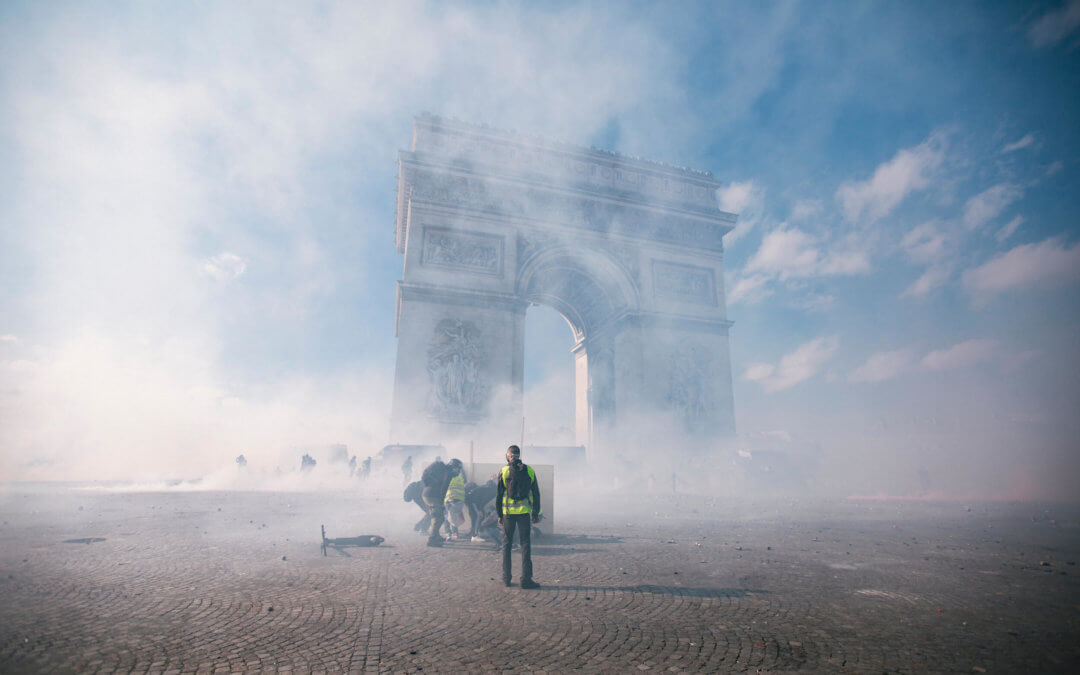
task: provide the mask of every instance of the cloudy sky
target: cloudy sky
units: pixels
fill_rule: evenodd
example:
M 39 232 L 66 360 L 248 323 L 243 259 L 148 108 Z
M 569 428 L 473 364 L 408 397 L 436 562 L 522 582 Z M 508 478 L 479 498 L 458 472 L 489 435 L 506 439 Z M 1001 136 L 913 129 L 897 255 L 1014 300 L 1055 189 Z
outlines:
M 920 488 L 1001 497 L 1076 497 L 1080 390 L 1080 189 L 1080 0 L 1039 3 L 706 3 L 656 7 L 642 3 L 2 3 L 0 26 L 0 479 L 194 475 L 243 453 L 275 453 L 302 443 L 348 442 L 356 450 L 384 444 L 394 356 L 393 302 L 401 261 L 393 246 L 395 158 L 409 144 L 413 115 L 425 111 L 713 171 L 723 183 L 720 205 L 742 216 L 727 240 L 726 279 L 740 442 L 820 454 L 847 471 L 852 491 L 900 493 Z M 569 387 L 568 330 L 551 312 L 535 311 L 529 323 L 529 382 L 537 392 Z

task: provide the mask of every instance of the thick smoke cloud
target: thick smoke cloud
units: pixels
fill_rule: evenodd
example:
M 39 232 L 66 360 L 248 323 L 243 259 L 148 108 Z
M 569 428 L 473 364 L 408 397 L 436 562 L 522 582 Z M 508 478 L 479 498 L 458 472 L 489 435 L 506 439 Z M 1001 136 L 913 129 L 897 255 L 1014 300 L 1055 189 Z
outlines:
M 244 452 L 259 486 L 277 487 L 305 450 L 343 442 L 362 459 L 389 441 L 395 281 L 402 268 L 392 242 L 395 152 L 409 146 L 412 118 L 421 111 L 712 170 L 727 184 L 717 199 L 744 214 L 725 254 L 738 437 L 716 450 L 715 461 L 695 481 L 678 448 L 654 452 L 667 427 L 663 417 L 641 420 L 648 443 L 624 448 L 611 482 L 666 488 L 674 472 L 679 489 L 752 493 L 902 494 L 943 498 L 1073 498 L 1077 464 L 1075 309 L 1077 247 L 1053 212 L 1031 214 L 1028 200 L 1063 201 L 1038 190 L 1072 170 L 1046 148 L 1071 146 L 1048 130 L 966 128 L 927 106 L 986 78 L 963 68 L 927 96 L 920 50 L 899 36 L 907 19 L 885 16 L 891 31 L 859 60 L 817 51 L 826 43 L 846 55 L 872 31 L 874 12 L 827 18 L 793 5 L 751 9 L 623 12 L 609 7 L 459 7 L 439 2 L 158 8 L 72 5 L 5 7 L 0 24 L 0 144 L 4 157 L 0 197 L 0 480 L 166 479 L 204 477 L 203 485 L 238 486 L 233 458 Z M 540 442 L 567 444 L 566 372 L 546 374 L 526 396 L 527 437 Z M 926 119 L 919 129 L 853 128 L 848 114 Z M 1043 17 L 1032 16 L 1019 36 L 1047 55 L 1057 47 Z M 892 110 L 904 86 L 920 89 L 912 109 Z M 920 19 L 917 33 L 948 38 L 947 28 Z M 976 236 L 989 237 L 1000 250 L 971 246 Z M 1028 303 L 1024 292 L 1065 294 Z M 829 154 L 838 129 L 853 135 Z

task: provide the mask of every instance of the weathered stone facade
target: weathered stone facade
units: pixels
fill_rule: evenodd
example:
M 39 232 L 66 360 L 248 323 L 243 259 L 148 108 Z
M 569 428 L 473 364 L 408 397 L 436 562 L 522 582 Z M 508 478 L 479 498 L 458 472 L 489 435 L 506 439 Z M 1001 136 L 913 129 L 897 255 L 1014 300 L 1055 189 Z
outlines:
M 509 433 L 521 419 L 525 311 L 531 303 L 550 305 L 568 320 L 575 334 L 578 440 L 596 452 L 624 440 L 677 429 L 693 437 L 723 438 L 735 431 L 724 289 L 722 236 L 733 228 L 736 216 L 719 210 L 714 193 L 720 184 L 710 174 L 426 116 L 415 120 L 412 149 L 399 154 L 396 248 L 405 256 L 403 278 L 398 285 L 396 331 L 399 340 L 393 408 L 393 436 L 395 441 L 424 442 L 451 435 L 479 438 Z

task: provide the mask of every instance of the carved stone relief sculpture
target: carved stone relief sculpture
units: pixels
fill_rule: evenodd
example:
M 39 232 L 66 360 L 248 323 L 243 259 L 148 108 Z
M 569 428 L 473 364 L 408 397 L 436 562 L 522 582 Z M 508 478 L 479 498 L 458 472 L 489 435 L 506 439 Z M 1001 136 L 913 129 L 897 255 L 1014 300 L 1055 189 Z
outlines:
M 463 268 L 497 274 L 501 272 L 502 262 L 501 258 L 502 240 L 496 237 L 476 234 L 453 233 L 437 228 L 428 228 L 424 233 L 424 243 L 422 259 L 424 264 L 430 264 Z
M 702 429 L 713 409 L 713 404 L 710 386 L 712 374 L 711 355 L 705 350 L 691 346 L 675 350 L 669 357 L 669 391 L 667 399 L 668 404 L 683 421 L 687 431 L 696 431 Z
M 713 270 L 709 268 L 657 261 L 653 261 L 653 279 L 655 291 L 658 295 L 670 297 L 698 304 L 714 305 L 717 303 Z
M 486 390 L 480 370 L 482 351 L 479 329 L 471 322 L 454 319 L 443 319 L 435 328 L 433 341 L 428 351 L 428 371 L 431 383 L 429 410 L 434 416 L 455 420 L 475 417 L 483 412 Z

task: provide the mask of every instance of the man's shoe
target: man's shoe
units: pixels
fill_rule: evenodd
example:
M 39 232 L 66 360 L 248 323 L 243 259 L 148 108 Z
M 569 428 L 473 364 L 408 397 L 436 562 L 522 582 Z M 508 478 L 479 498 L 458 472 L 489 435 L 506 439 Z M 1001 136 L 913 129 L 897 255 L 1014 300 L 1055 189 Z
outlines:
M 506 587 L 511 587 L 512 585 L 511 581 L 507 579 L 504 579 L 503 581 L 503 585 Z
M 537 589 L 542 588 L 540 584 L 532 580 L 523 580 L 521 583 L 521 589 Z
M 443 541 L 440 537 L 436 539 L 429 539 L 426 546 L 433 547 L 443 547 Z

